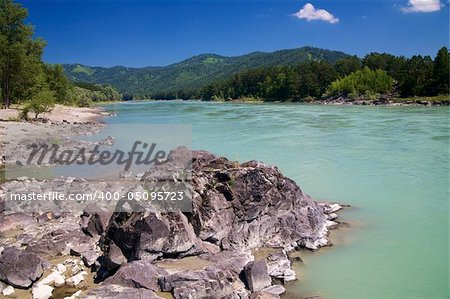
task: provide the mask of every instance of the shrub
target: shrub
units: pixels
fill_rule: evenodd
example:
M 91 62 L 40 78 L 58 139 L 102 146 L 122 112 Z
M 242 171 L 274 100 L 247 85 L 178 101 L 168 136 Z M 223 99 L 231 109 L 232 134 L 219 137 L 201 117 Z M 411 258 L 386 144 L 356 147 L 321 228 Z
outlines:
M 392 88 L 394 83 L 393 79 L 384 71 L 379 69 L 377 70 L 370 70 L 367 66 L 363 69 L 352 73 L 331 83 L 327 90 L 327 96 L 340 95 L 345 95 L 354 98 L 361 96 L 367 96 L 372 97 L 377 94 L 388 93 Z

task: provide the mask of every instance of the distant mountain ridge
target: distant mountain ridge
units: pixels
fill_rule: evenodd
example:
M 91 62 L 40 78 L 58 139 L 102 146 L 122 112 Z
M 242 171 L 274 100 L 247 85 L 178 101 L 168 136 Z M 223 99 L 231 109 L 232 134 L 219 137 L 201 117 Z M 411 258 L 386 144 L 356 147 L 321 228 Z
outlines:
M 145 95 L 159 94 L 181 90 L 188 90 L 202 87 L 214 81 L 228 78 L 235 73 L 254 68 L 273 66 L 284 66 L 295 65 L 303 62 L 315 60 L 322 60 L 334 63 L 340 59 L 351 56 L 346 53 L 311 47 L 304 47 L 296 49 L 282 50 L 272 52 L 254 52 L 240 56 L 228 57 L 215 54 L 204 54 L 192 57 L 183 61 L 162 67 L 152 67 L 134 68 L 121 66 L 109 67 L 92 67 L 79 64 L 63 64 L 64 69 L 70 80 L 93 83 L 110 84 L 123 93 Z

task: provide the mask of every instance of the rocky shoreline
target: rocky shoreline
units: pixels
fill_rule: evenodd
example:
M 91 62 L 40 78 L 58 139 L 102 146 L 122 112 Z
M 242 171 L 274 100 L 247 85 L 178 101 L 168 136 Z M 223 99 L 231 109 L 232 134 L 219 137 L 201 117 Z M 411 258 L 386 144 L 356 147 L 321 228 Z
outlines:
M 1 232 L 0 279 L 7 284 L 3 286 L 4 295 L 10 294 L 11 287 L 30 290 L 34 298 L 48 298 L 56 289 L 70 287 L 71 293 L 65 294 L 70 298 L 120 298 L 124 292 L 145 298 L 164 298 L 157 295 L 166 294 L 178 298 L 278 298 L 285 291 L 283 283 L 296 279 L 296 274 L 292 271 L 289 253 L 300 248 L 316 249 L 330 245 L 327 236 L 330 229 L 337 226 L 335 213 L 342 207 L 337 204 L 317 203 L 303 193 L 293 181 L 283 176 L 276 167 L 253 161 L 239 164 L 203 151 L 193 151 L 193 182 L 194 191 L 192 214 L 179 211 L 166 212 L 157 210 L 131 213 L 121 212 L 90 212 L 87 206 L 82 214 L 45 212 L 32 215 L 4 212 L 0 214 Z M 43 189 L 52 189 L 77 183 L 77 179 L 45 181 L 22 179 L 2 184 L 3 193 L 28 185 L 39 186 Z M 88 275 L 93 275 L 98 284 L 87 286 L 82 283 Z M 270 253 L 255 258 L 254 251 L 263 248 L 271 248 Z M 167 160 L 176 159 L 177 153 L 186 149 L 176 149 Z M 62 263 L 50 264 L 57 256 L 64 259 Z M 145 182 L 145 175 L 139 182 Z
M 94 203 L 81 206 L 80 212 L 69 212 L 60 205 L 61 210 L 38 206 L 32 214 L 0 210 L 0 296 L 43 299 L 52 298 L 226 298 L 279 298 L 285 292 L 284 283 L 297 279 L 290 253 L 302 248 L 314 250 L 331 245 L 327 237 L 331 229 L 338 227 L 336 212 L 342 208 L 340 204 L 318 203 L 302 192 L 295 182 L 281 174 L 277 167 L 254 161 L 241 164 L 205 151 L 194 151 L 181 147 L 173 150 L 161 166 L 154 166 L 142 175 L 128 179 L 124 186 L 119 181 L 91 183 L 82 178 L 58 178 L 42 180 L 23 177 L 0 184 L 0 198 L 3 202 L 8 192 L 34 190 L 42 193 L 53 190 L 80 192 L 113 190 L 123 195 L 137 188 L 154 188 L 155 168 L 174 169 L 183 161 L 181 157 L 193 157 L 187 162 L 192 170 L 188 186 L 191 193 L 191 207 L 189 211 L 163 209 L 157 206 L 147 206 L 138 213 L 116 208 L 125 204 L 122 200 L 118 202 L 115 210 L 101 209 Z M 64 135 L 67 140 L 75 134 L 92 133 L 99 129 L 98 124 L 75 124 L 79 130 L 72 130 Z M 63 124 L 42 124 L 42 132 L 57 129 L 66 130 Z M 69 148 L 75 144 L 68 140 L 63 146 Z M 17 141 L 23 138 L 22 131 L 18 129 Z
M 399 101 L 398 99 L 390 97 L 381 97 L 377 99 L 372 100 L 368 99 L 352 99 L 340 96 L 316 101 L 310 102 L 315 104 L 334 105 L 346 105 L 379 106 L 450 106 L 450 98 L 441 100 L 435 100 L 431 101 L 424 98 L 411 99 Z

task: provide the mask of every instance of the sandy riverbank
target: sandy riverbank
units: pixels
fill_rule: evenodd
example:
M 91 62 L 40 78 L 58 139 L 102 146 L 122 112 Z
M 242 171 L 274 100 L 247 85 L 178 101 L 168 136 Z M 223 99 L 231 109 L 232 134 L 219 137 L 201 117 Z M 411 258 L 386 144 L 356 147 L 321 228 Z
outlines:
M 16 109 L 0 109 L 0 165 L 2 165 L 6 155 L 6 143 L 10 146 L 17 144 L 25 140 L 35 140 L 41 138 L 60 137 L 65 139 L 79 135 L 92 134 L 98 131 L 101 127 L 101 123 L 102 117 L 108 115 L 102 108 L 90 108 L 68 107 L 60 105 L 56 105 L 52 112 L 43 114 L 35 121 L 26 122 L 28 121 L 19 120 L 19 115 L 20 111 Z
M 93 108 L 71 107 L 60 105 L 56 105 L 51 112 L 42 114 L 39 118 L 42 119 L 46 119 L 51 122 L 58 123 L 64 122 L 68 122 L 72 123 L 77 122 L 83 123 L 90 122 L 97 122 L 102 116 L 106 114 L 101 108 Z M 0 109 L 0 121 L 5 121 L 18 120 L 20 115 L 20 109 Z

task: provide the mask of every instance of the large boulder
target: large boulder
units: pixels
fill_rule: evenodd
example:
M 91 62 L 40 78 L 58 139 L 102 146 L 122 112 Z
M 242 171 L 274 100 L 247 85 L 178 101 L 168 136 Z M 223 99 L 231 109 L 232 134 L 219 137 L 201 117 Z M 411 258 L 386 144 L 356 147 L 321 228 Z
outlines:
M 139 259 L 149 254 L 160 254 L 164 257 L 176 257 L 186 255 L 200 254 L 207 251 L 203 247 L 202 242 L 196 235 L 193 229 L 185 215 L 179 211 L 164 213 L 156 211 L 145 213 L 115 213 L 110 220 L 106 236 L 101 239 L 101 243 L 106 246 L 105 250 L 108 258 L 113 248 L 111 245 L 113 243 L 120 248 L 124 256 L 130 261 Z
M 202 240 L 214 243 L 224 249 L 245 249 L 265 246 L 290 248 L 303 245 L 310 241 L 315 242 L 323 238 L 327 232 L 325 223 L 326 217 L 322 208 L 308 196 L 304 194 L 294 181 L 283 176 L 276 167 L 253 161 L 241 164 L 214 155 L 204 151 L 194 151 L 192 168 L 193 174 L 192 184 L 194 189 L 193 200 L 193 215 L 191 221 L 197 234 Z
M 165 212 L 157 208 L 137 213 L 115 212 L 110 220 L 105 235 L 100 242 L 108 252 L 108 244 L 112 241 L 120 247 L 124 255 L 129 261 L 140 258 L 147 253 L 162 253 L 162 257 L 179 257 L 210 252 L 213 247 L 222 250 L 246 250 L 265 246 L 285 248 L 291 250 L 298 246 L 308 246 L 315 249 L 326 244 L 327 228 L 326 224 L 327 218 L 322 207 L 301 191 L 294 181 L 283 176 L 276 167 L 253 161 L 240 164 L 204 151 L 192 151 L 192 164 L 185 167 L 192 170 L 191 180 L 184 183 L 192 183 L 192 192 L 191 211 L 182 213 L 177 209 Z M 174 177 L 179 177 L 181 156 L 187 156 L 185 148 L 181 147 L 171 152 L 167 160 L 156 170 L 151 170 L 143 176 L 141 182 L 149 191 L 157 180 L 156 174 L 167 175 L 170 169 L 175 169 Z M 216 246 L 209 247 L 206 243 Z
M 272 282 L 270 277 L 268 273 L 268 269 L 265 260 L 259 260 L 254 262 L 251 262 L 245 266 L 244 270 L 245 276 L 248 286 L 251 291 L 261 291 L 266 288 L 271 286 Z
M 17 248 L 11 247 L 7 247 L 0 256 L 0 280 L 1 280 L 15 287 L 22 288 L 28 288 L 37 280 L 41 277 L 45 269 L 48 268 L 49 264 L 34 253 L 23 251 Z

